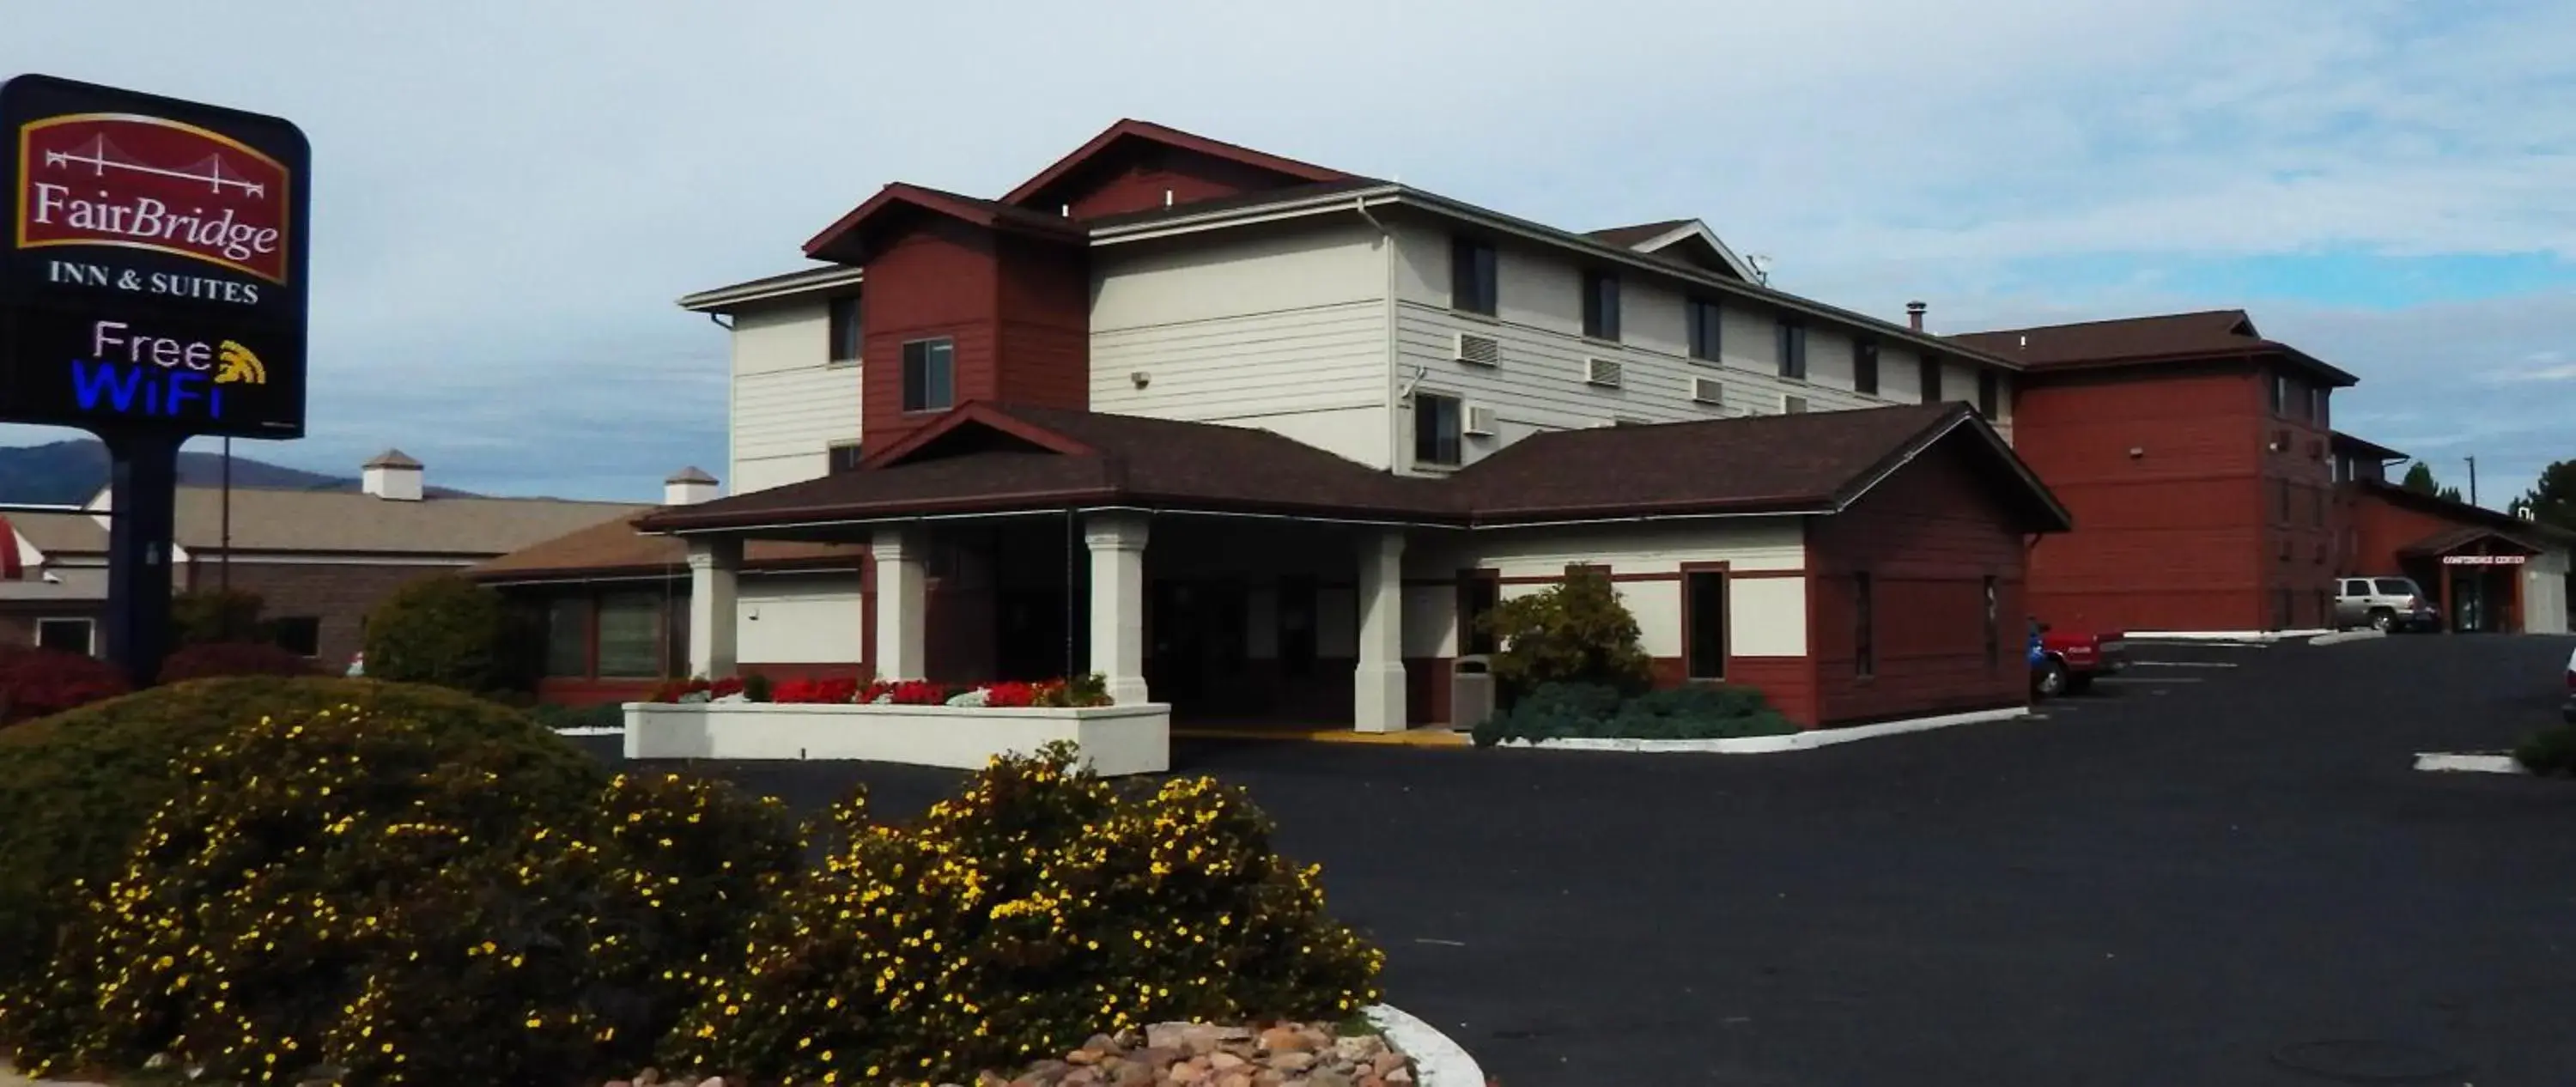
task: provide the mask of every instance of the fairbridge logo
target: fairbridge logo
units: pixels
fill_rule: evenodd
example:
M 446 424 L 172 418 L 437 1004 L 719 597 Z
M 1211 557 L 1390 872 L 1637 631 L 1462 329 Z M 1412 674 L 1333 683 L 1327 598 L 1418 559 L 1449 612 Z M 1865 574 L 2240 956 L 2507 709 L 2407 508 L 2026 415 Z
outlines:
M 170 119 L 122 113 L 75 113 L 36 120 L 22 125 L 16 150 L 19 190 L 15 195 L 15 244 L 21 250 L 59 246 L 108 246 L 152 251 L 198 260 L 282 285 L 289 279 L 292 174 L 286 165 L 226 135 Z

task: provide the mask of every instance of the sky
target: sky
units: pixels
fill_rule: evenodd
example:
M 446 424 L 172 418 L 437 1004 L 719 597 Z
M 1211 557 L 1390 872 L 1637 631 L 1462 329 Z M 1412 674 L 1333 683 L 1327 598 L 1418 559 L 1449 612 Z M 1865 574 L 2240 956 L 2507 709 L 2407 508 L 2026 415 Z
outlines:
M 1768 258 L 1773 286 L 1891 320 L 1920 298 L 1936 333 L 2213 308 L 2246 308 L 2260 330 L 2363 378 L 2336 398 L 2336 426 L 2413 453 L 2455 484 L 2477 457 L 2480 500 L 2499 507 L 2551 460 L 2576 458 L 2576 55 L 2576 4 L 2547 0 L 2438 4 L 2340 0 L 1803 0 L 1798 4 L 1635 0 L 1310 0 L 1298 5 L 1143 0 L 1093 7 L 977 0 L 906 6 L 816 0 L 439 2 L 11 0 L 0 73 L 35 71 L 282 115 L 299 123 L 315 147 L 310 427 L 305 440 L 236 443 L 237 454 L 343 474 L 388 446 L 424 461 L 431 482 L 483 492 L 651 501 L 679 466 L 725 469 L 725 333 L 672 303 L 682 293 L 806 266 L 800 243 L 891 180 L 996 196 L 1121 117 L 1142 118 L 1574 229 L 1699 216 L 1736 249 Z M 0 445 L 56 440 L 71 432 L 0 426 Z

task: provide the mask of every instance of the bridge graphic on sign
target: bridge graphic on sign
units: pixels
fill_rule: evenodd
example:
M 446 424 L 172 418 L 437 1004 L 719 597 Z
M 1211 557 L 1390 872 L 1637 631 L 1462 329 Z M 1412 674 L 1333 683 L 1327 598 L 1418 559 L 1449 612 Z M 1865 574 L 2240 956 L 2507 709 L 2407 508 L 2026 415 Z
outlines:
M 239 176 L 225 176 L 225 159 L 219 154 L 212 154 L 181 169 L 168 169 L 144 163 L 99 134 L 85 144 L 65 150 L 44 151 L 44 165 L 51 170 L 87 166 L 94 177 L 103 177 L 111 170 L 131 172 L 207 184 L 211 192 L 220 195 L 229 187 L 251 197 L 263 197 L 267 191 L 264 183 Z

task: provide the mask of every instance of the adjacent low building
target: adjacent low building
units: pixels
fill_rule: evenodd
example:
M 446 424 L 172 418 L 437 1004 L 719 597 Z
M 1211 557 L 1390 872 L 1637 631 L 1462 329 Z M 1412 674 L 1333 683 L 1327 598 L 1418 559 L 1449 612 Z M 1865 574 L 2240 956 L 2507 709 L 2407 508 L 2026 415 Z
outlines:
M 2388 483 L 2387 465 L 2410 459 L 2403 452 L 2338 433 L 2333 440 L 2335 478 L 2344 533 L 2339 579 L 2395 575 L 2409 577 L 2428 594 L 2450 632 L 2570 633 L 2571 549 L 2576 549 L 2576 534 L 2493 510 Z

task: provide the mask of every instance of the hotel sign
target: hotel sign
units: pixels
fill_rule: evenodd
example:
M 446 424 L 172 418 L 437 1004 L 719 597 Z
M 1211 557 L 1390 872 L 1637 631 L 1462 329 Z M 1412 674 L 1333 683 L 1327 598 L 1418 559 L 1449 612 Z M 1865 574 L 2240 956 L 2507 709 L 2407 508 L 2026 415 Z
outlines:
M 2522 565 L 2526 563 L 2527 556 L 2515 555 L 2473 555 L 2444 555 L 2441 560 L 2444 565 Z
M 0 421 L 78 426 L 92 430 L 270 438 L 300 438 L 305 423 L 309 149 L 302 132 L 281 119 L 42 76 L 19 76 L 0 86 L 0 191 L 10 215 L 0 256 Z

